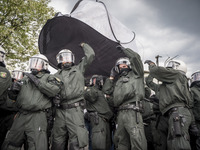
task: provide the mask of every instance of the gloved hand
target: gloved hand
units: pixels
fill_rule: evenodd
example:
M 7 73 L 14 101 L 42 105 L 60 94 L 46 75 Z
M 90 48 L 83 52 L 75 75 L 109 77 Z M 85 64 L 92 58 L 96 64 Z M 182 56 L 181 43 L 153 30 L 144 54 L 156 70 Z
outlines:
M 13 82 L 13 84 L 11 86 L 10 90 L 18 93 L 21 89 L 22 83 L 17 81 Z
M 150 60 L 147 60 L 143 63 L 146 64 L 150 65 L 154 64 L 155 66 L 155 63 L 154 62 Z
M 115 49 L 121 50 L 119 51 L 123 51 L 125 48 L 123 46 L 119 45 L 115 47 L 117 48 Z
M 83 42 L 79 44 L 81 48 L 82 47 L 83 47 L 85 43 Z
M 60 107 L 61 99 L 59 95 L 57 95 L 53 98 L 53 102 L 54 106 L 59 107 Z
M 115 68 L 114 66 L 111 70 L 110 77 L 111 77 L 115 78 L 116 74 L 117 76 L 118 74 L 115 69 Z
M 37 86 L 39 86 L 40 81 L 39 80 L 37 77 L 32 74 L 28 73 L 25 73 L 25 74 L 30 80 L 32 82 Z

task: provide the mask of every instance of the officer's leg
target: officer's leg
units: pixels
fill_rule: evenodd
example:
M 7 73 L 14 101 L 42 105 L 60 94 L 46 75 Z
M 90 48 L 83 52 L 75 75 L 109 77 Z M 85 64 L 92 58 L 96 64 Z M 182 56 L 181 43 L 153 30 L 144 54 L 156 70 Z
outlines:
M 1 149 L 4 150 L 20 150 L 22 145 L 24 141 L 24 131 L 26 122 L 24 121 L 26 121 L 23 115 L 20 115 L 18 113 L 13 123 L 11 128 L 7 133 L 6 137 Z
M 106 147 L 106 141 L 107 143 L 110 142 L 105 140 L 107 140 L 106 137 L 106 126 L 105 122 L 106 123 L 101 117 L 97 116 L 91 116 L 90 121 L 92 129 L 91 132 L 92 130 L 92 136 L 91 134 L 92 142 L 92 149 L 95 150 L 103 150 L 108 149 L 111 147 L 107 148 Z M 97 120 L 95 117 L 99 117 L 98 118 L 98 122 L 94 121 Z
M 130 142 L 129 135 L 125 129 L 124 126 L 124 119 L 126 115 L 126 112 L 125 111 L 122 111 L 118 112 L 116 127 L 116 130 L 114 134 L 114 144 L 116 148 L 116 150 L 129 150 L 130 148 Z
M 88 145 L 88 132 L 85 126 L 84 119 L 84 115 L 83 111 L 81 107 L 75 107 L 77 108 L 72 108 L 67 110 L 66 109 L 68 116 L 66 116 L 68 121 L 65 123 L 67 123 L 67 127 L 69 134 L 69 142 L 70 150 L 77 150 L 82 149 Z
M 182 149 L 186 150 L 190 150 L 191 149 L 189 139 L 189 135 L 188 130 L 191 123 L 191 114 L 187 108 L 179 107 L 178 107 L 177 111 L 174 111 L 174 112 L 170 114 L 169 119 L 168 135 L 167 142 L 167 148 L 169 149 L 178 150 Z
M 109 122 L 105 122 L 106 136 L 106 149 L 110 150 L 112 146 L 112 141 L 111 136 L 110 132 L 111 134 L 110 123 Z
M 167 143 L 168 127 L 168 117 L 162 115 L 158 118 L 160 119 L 156 121 L 159 121 L 156 123 L 154 135 L 153 134 L 154 138 L 155 148 L 157 150 L 166 150 L 167 148 Z
M 27 128 L 26 133 L 27 137 L 28 149 L 31 150 L 36 150 L 34 149 L 41 150 L 46 150 L 48 149 L 47 134 L 47 121 L 45 112 L 41 112 L 43 111 L 35 113 L 37 112 L 27 114 L 27 119 L 28 121 L 26 126 Z
M 69 120 L 65 120 L 65 110 L 60 110 L 59 108 L 56 112 L 55 122 L 54 123 L 53 127 L 52 144 L 52 150 L 62 150 L 66 149 L 67 145 L 68 142 L 66 141 L 68 140 L 67 129 L 65 125 L 65 121 L 69 122 L 67 121 Z
M 89 138 L 88 136 L 89 140 L 89 143 L 88 150 L 92 150 L 92 146 L 91 135 L 91 128 L 90 121 L 89 114 L 87 111 L 84 115 L 85 125 L 89 133 Z
M 126 122 L 124 124 L 128 134 L 129 134 L 130 137 L 131 147 L 132 150 L 146 150 L 147 148 L 147 141 L 145 135 L 143 123 L 142 117 L 141 113 L 137 112 L 133 110 L 129 110 L 128 112 L 127 110 L 126 117 Z

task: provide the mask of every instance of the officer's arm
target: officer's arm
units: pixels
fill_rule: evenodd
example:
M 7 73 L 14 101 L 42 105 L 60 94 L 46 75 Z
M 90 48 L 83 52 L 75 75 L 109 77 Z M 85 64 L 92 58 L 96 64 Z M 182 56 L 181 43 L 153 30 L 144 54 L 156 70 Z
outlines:
M 38 87 L 41 92 L 49 97 L 54 97 L 60 92 L 60 88 L 62 84 L 61 80 L 52 75 L 49 75 L 46 79 L 46 80 L 42 78 L 41 77 L 40 84 L 39 83 Z
M 11 76 L 9 72 L 9 71 L 4 69 L 4 70 L 1 71 L 0 69 L 0 97 L 11 85 Z
M 114 90 L 114 83 L 113 79 L 107 78 L 103 86 L 102 90 L 104 94 L 108 95 L 112 95 L 112 94 Z
M 129 58 L 131 65 L 132 69 L 136 76 L 137 75 L 139 77 L 143 76 L 144 73 L 143 64 L 139 54 L 128 48 L 124 49 L 123 50 L 123 51 L 128 58 Z
M 154 65 L 149 65 L 150 75 L 154 78 L 155 78 L 160 81 L 170 83 L 174 82 L 177 78 L 179 74 L 180 73 L 176 70 L 169 68 L 162 67 Z
M 96 89 L 93 87 L 88 87 L 85 91 L 84 96 L 85 100 L 86 100 L 92 103 L 96 102 L 98 96 L 98 92 L 97 89 Z
M 81 61 L 78 65 L 79 69 L 83 72 L 81 73 L 84 73 L 86 68 L 91 64 L 95 57 L 95 55 L 94 51 L 89 45 L 85 43 L 81 43 L 81 46 L 84 51 L 85 56 L 83 57 Z
M 146 84 L 147 86 L 154 91 L 157 92 L 158 90 L 159 85 L 153 82 L 153 77 L 150 75 L 149 75 L 145 78 Z

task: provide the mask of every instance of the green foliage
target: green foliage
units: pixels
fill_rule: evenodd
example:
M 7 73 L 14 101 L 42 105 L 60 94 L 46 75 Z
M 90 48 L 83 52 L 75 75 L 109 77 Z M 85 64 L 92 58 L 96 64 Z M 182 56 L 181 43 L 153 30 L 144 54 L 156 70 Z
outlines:
M 33 54 L 39 53 L 38 48 L 38 40 L 39 34 L 41 29 L 48 19 L 52 18 L 55 13 L 53 9 L 54 8 L 49 7 L 48 4 L 51 0 L 0 0 L 0 45 L 5 49 L 7 58 L 6 62 L 9 67 L 9 69 L 14 69 L 15 66 L 16 68 L 16 63 L 19 67 L 24 68 L 24 62 L 27 62 L 30 56 L 35 55 Z

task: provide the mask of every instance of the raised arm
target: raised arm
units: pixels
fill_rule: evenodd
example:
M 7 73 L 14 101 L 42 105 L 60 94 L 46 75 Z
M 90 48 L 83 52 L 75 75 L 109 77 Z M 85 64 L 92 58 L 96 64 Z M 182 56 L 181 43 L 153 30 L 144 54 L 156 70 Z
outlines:
M 81 46 L 83 50 L 85 55 L 82 59 L 80 63 L 78 65 L 79 69 L 83 72 L 81 73 L 84 73 L 86 68 L 91 64 L 95 57 L 95 55 L 94 51 L 89 45 L 85 43 L 81 43 Z
M 117 49 L 121 49 L 124 53 L 129 59 L 131 64 L 132 69 L 135 75 L 137 75 L 139 77 L 143 76 L 144 74 L 143 64 L 139 54 L 128 48 L 120 47 L 122 46 L 117 46 Z

